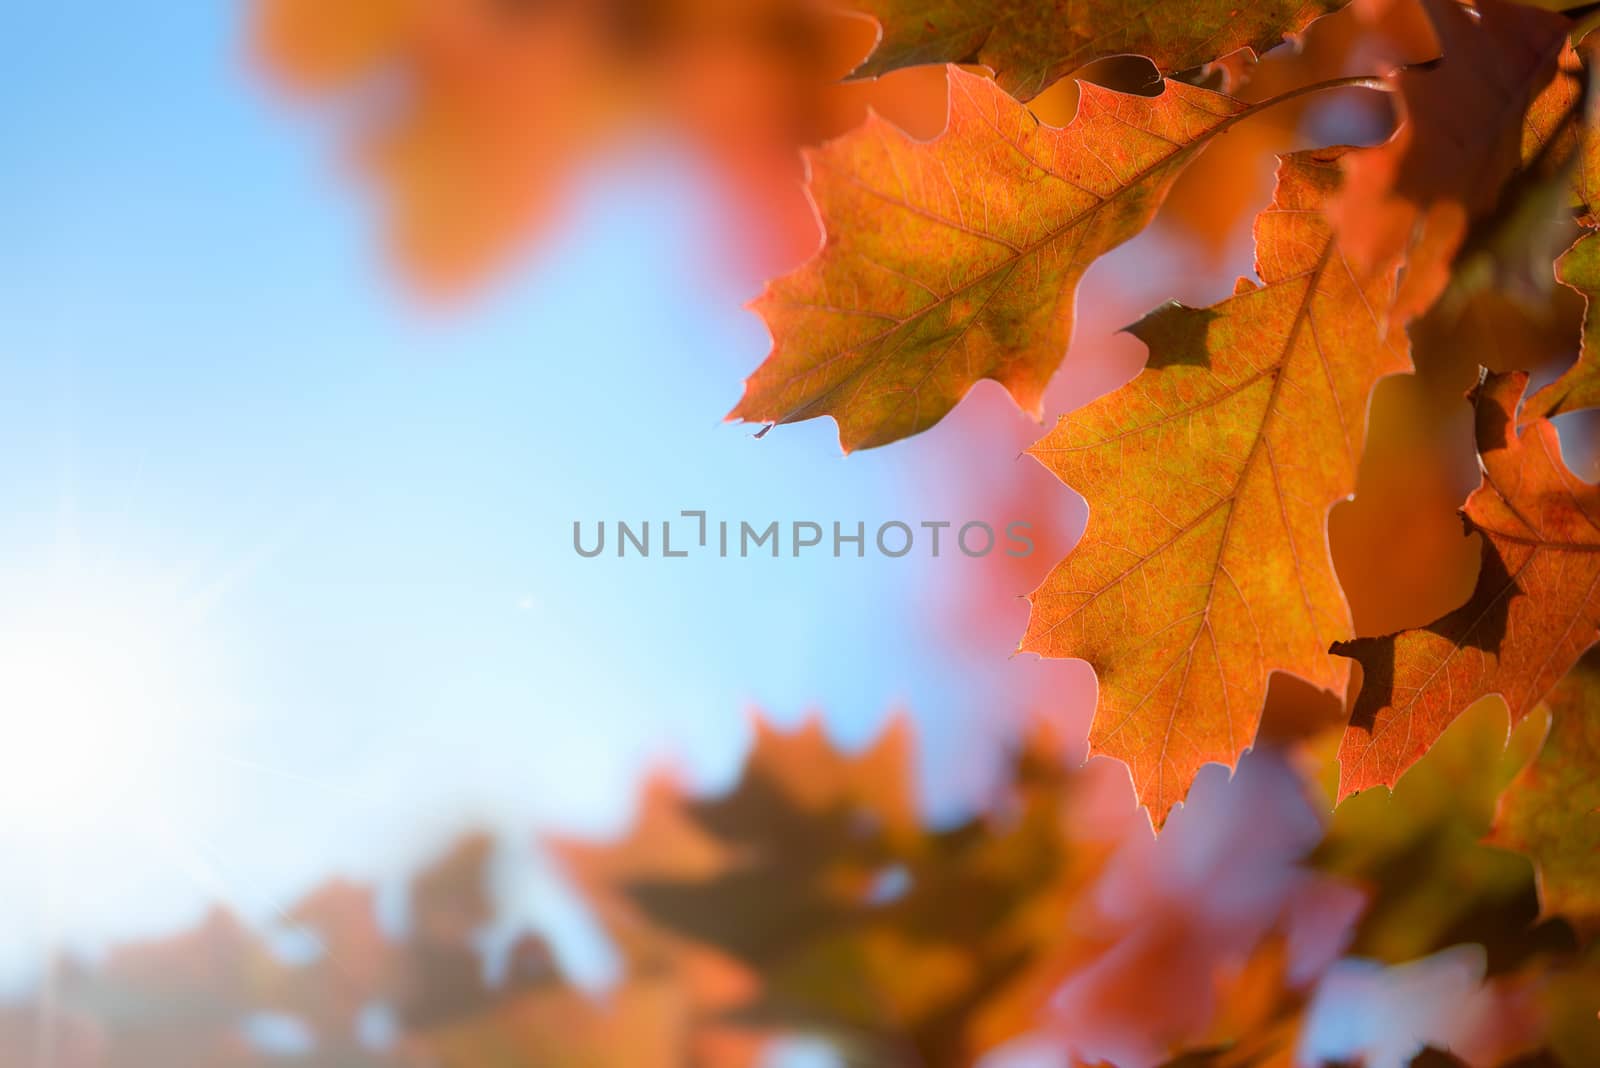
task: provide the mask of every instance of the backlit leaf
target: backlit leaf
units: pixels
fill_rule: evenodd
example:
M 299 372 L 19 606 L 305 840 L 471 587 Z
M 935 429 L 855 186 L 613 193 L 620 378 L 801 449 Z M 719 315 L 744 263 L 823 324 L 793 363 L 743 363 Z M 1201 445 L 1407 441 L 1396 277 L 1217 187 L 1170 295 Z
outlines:
M 1365 678 L 1341 747 L 1339 798 L 1379 784 L 1390 786 L 1421 757 L 1463 709 L 1488 693 L 1503 696 L 1516 722 L 1534 708 L 1600 634 L 1600 491 L 1574 476 L 1562 461 L 1556 429 L 1546 420 L 1534 419 L 1519 431 L 1517 416 L 1527 374 L 1489 374 L 1473 395 L 1482 482 L 1469 498 L 1463 513 L 1469 528 L 1482 536 L 1481 571 L 1468 603 L 1426 627 L 1338 644 L 1334 652 L 1360 660 Z
M 1353 490 L 1371 389 L 1380 377 L 1409 368 L 1406 352 L 1378 318 L 1392 287 L 1393 271 L 1362 276 L 1344 257 L 1321 210 L 1340 181 L 1339 151 L 1285 157 L 1274 202 L 1256 221 L 1258 284 L 1241 280 L 1235 296 L 1207 310 L 1168 305 L 1131 328 L 1150 348 L 1150 365 L 1134 382 L 1067 417 L 1029 452 L 1088 500 L 1091 514 L 1085 538 L 1032 595 L 1033 609 L 1022 650 L 1088 660 L 1099 677 L 1100 699 L 1090 737 L 1092 750 L 1127 762 L 1139 797 L 1159 827 L 1207 761 L 1232 766 L 1255 737 L 1270 672 L 1284 670 L 1335 694 L 1343 694 L 1349 668 L 1327 652 L 1329 643 L 1350 633 L 1349 612 L 1330 563 L 1326 532 L 1327 510 Z
M 1045 386 L 1065 355 L 1073 331 L 1075 288 L 1089 264 L 1148 225 L 1170 183 L 1197 147 L 1247 110 L 1230 98 L 1172 81 L 1155 97 L 1129 95 L 1084 83 L 1075 119 L 1066 128 L 1047 128 L 991 81 L 951 68 L 948 129 L 932 142 L 918 142 L 874 115 L 861 128 L 808 155 L 811 191 L 826 233 L 822 249 L 798 271 L 772 282 L 756 304 L 775 338 L 772 354 L 746 382 L 745 395 L 728 418 L 782 424 L 830 414 L 838 421 L 845 451 L 893 442 L 937 423 L 980 378 L 1002 383 L 1023 409 L 1038 417 Z

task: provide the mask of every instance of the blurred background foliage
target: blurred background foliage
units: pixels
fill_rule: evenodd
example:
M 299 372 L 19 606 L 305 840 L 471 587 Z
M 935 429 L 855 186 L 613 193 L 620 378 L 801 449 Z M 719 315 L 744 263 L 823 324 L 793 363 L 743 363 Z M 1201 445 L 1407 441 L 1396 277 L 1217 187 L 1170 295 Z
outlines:
M 1510 728 L 1500 702 L 1480 701 L 1398 785 L 1333 806 L 1333 754 L 1346 711 L 1292 680 L 1275 680 L 1258 746 L 1232 777 L 1210 766 L 1158 840 L 1135 807 L 1124 769 L 1081 757 L 1094 683 L 1078 671 L 1009 676 L 971 716 L 993 718 L 1004 754 L 980 786 L 936 797 L 918 763 L 935 725 L 893 717 L 867 740 L 845 745 L 818 719 L 791 726 L 760 717 L 732 785 L 710 791 L 663 767 L 638 788 L 633 819 L 622 834 L 470 833 L 413 876 L 394 902 L 382 886 L 333 877 L 264 924 L 218 907 L 180 932 L 51 956 L 40 980 L 0 1008 L 0 1063 L 58 1068 L 424 1068 L 632 1068 L 810 1063 L 945 1068 L 972 1064 L 1157 1066 L 1600 1065 L 1600 955 L 1585 924 L 1551 913 L 1529 859 L 1508 849 L 1507 798 L 1531 784 L 1549 715 Z M 869 107 L 922 138 L 943 127 L 946 74 L 934 66 L 847 82 L 876 39 L 872 21 L 796 0 L 256 0 L 247 13 L 250 60 L 276 92 L 334 113 L 339 138 L 379 206 L 378 228 L 403 283 L 469 317 L 481 292 L 559 222 L 596 166 L 631 166 L 630 146 L 664 140 L 698 159 L 720 214 L 696 236 L 754 278 L 803 260 L 818 240 L 798 150 L 855 127 Z M 1357 493 L 1330 517 L 1331 551 L 1362 635 L 1424 624 L 1462 602 L 1475 581 L 1479 551 L 1455 513 L 1476 478 L 1465 392 L 1482 366 L 1553 373 L 1574 357 L 1583 298 L 1535 272 L 1507 279 L 1519 203 L 1475 223 L 1454 288 L 1411 331 L 1418 373 L 1379 386 Z M 1376 94 L 1304 97 L 1254 116 L 1208 148 L 1177 183 L 1152 233 L 1109 261 L 1074 355 L 1086 371 L 1053 387 L 1046 409 L 1068 410 L 1131 376 L 1142 354 L 1117 328 L 1169 295 L 1197 302 L 1225 293 L 1247 264 L 1250 215 L 1268 196 L 1274 155 L 1312 143 L 1381 141 L 1394 118 Z M 974 449 L 1015 456 L 1038 429 L 986 394 L 917 444 L 926 453 L 905 481 L 958 485 L 964 503 L 1035 523 L 1043 544 L 1031 559 L 993 561 L 928 594 L 932 657 L 980 658 L 1008 648 L 1020 629 L 1019 600 L 1082 527 L 1081 509 L 1062 518 L 1059 486 L 1031 466 L 985 467 Z M 1323 79 L 1431 58 L 1439 47 L 1420 4 L 1397 1 L 1345 7 L 1247 69 L 1220 65 L 1191 75 L 1257 101 Z M 495 865 L 525 852 L 549 858 L 597 921 L 615 959 L 604 981 L 576 976 L 533 924 L 509 940 L 487 936 L 522 909 L 495 888 Z M 1560 424 L 1570 465 L 1588 477 L 1598 470 L 1593 421 L 1575 414 Z M 1151 85 L 1148 63 L 1113 58 L 1079 74 L 1129 92 Z M 1077 90 L 1066 78 L 1029 103 L 1044 122 L 1070 120 Z M 1594 713 L 1581 691 L 1558 699 Z

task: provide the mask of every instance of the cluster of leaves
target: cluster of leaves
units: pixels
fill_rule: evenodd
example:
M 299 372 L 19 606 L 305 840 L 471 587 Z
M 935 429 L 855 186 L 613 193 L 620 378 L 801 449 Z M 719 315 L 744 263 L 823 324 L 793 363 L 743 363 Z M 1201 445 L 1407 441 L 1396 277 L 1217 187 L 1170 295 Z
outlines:
M 1256 222 L 1257 275 L 1210 309 L 1162 308 L 1130 328 L 1150 348 L 1147 369 L 1129 385 L 1068 416 L 1030 452 L 1091 503 L 1089 534 L 1036 592 L 1022 650 L 1089 661 L 1102 685 L 1092 749 L 1126 762 L 1158 827 L 1207 761 L 1232 765 L 1254 739 L 1269 675 L 1282 671 L 1343 697 L 1354 658 L 1368 670 L 1345 749 L 1343 794 L 1394 780 L 1476 696 L 1500 692 L 1520 719 L 1596 638 L 1596 615 L 1585 592 L 1592 508 L 1556 455 L 1548 417 L 1588 406 L 1600 390 L 1593 348 L 1522 410 L 1517 380 L 1491 381 L 1476 400 L 1486 481 L 1465 512 L 1486 538 L 1483 584 L 1461 615 L 1381 642 L 1357 638 L 1327 548 L 1326 511 L 1354 491 L 1370 394 L 1380 378 L 1411 369 L 1406 327 L 1461 280 L 1508 268 L 1559 238 L 1567 219 L 1589 224 L 1594 167 L 1585 52 L 1565 15 L 1501 1 L 1423 0 L 1442 55 L 1381 80 L 1400 100 L 1396 132 L 1375 148 L 1306 150 L 1283 158 L 1274 199 Z M 749 381 L 733 417 L 767 424 L 833 415 L 846 449 L 889 443 L 938 423 L 978 379 L 993 378 L 1033 413 L 1071 345 L 1076 285 L 1092 262 L 1145 229 L 1185 165 L 1243 118 L 1309 92 L 1381 79 L 1336 79 L 1249 103 L 1175 77 L 1139 95 L 1082 81 L 1071 123 L 1045 127 L 1022 102 L 1095 59 L 1137 51 L 1166 73 L 1213 64 L 1234 84 L 1251 77 L 1253 54 L 1341 4 L 1298 0 L 1237 11 L 1156 2 L 1131 19 L 1116 5 L 1090 5 L 1067 19 L 1054 4 L 884 3 L 865 4 L 882 31 L 861 75 L 937 62 L 985 64 L 994 78 L 949 66 L 949 119 L 939 137 L 918 142 L 878 115 L 805 157 L 825 241 L 803 268 L 774 282 L 756 305 L 774 332 L 774 352 Z M 422 226 L 441 240 L 473 240 L 472 211 L 497 235 L 515 227 L 483 181 L 530 205 L 541 186 L 507 157 L 554 168 L 566 157 L 541 132 L 557 119 L 591 136 L 598 125 L 565 104 L 595 94 L 506 85 L 506 79 L 571 78 L 523 49 L 547 49 L 576 63 L 566 31 L 603 43 L 615 84 L 708 65 L 687 57 L 719 41 L 759 68 L 747 48 L 810 11 L 730 13 L 712 2 L 532 4 L 382 0 L 341 8 L 277 0 L 262 5 L 262 42 L 279 67 L 305 87 L 337 86 L 386 68 L 407 74 L 401 106 L 382 128 L 388 154 L 411 161 L 391 179 L 397 199 L 438 214 Z M 1584 236 L 1560 259 L 1559 278 L 1580 291 L 1595 284 L 1597 239 Z
M 161 941 L 119 946 L 93 965 L 68 959 L 58 963 L 35 1006 L 11 1006 L 0 1021 L 0 1050 L 7 1064 L 52 1063 L 66 1066 L 259 1065 L 298 1055 L 291 1063 L 389 1068 L 426 1059 L 449 1059 L 451 1050 L 475 1039 L 471 1022 L 501 1009 L 568 1020 L 574 1050 L 580 1048 L 584 1001 L 558 981 L 543 943 L 527 938 L 513 952 L 510 978 L 502 989 L 490 991 L 472 937 L 492 910 L 481 880 L 492 842 L 471 835 L 411 883 L 407 937 L 391 940 L 379 923 L 375 890 L 343 881 L 330 882 L 283 915 L 285 929 L 315 950 L 286 949 L 220 908 L 190 930 Z M 404 1045 L 384 1053 L 382 1035 L 400 1026 L 406 1033 Z M 276 1022 L 278 1035 L 258 1042 L 251 1029 L 270 1029 Z
M 1467 521 L 1485 536 L 1484 574 L 1473 600 L 1437 624 L 1384 639 L 1357 639 L 1327 547 L 1327 511 L 1355 490 L 1370 395 L 1379 378 L 1411 369 L 1405 326 L 1448 292 L 1452 267 L 1515 213 L 1517 250 L 1544 246 L 1563 223 L 1554 212 L 1526 220 L 1521 203 L 1560 187 L 1570 214 L 1584 221 L 1591 137 L 1583 113 L 1587 76 L 1564 16 L 1489 0 L 1471 11 L 1447 0 L 1425 4 L 1444 50 L 1436 64 L 1389 76 L 1404 118 L 1391 139 L 1371 149 L 1313 149 L 1283 158 L 1273 201 L 1256 221 L 1257 276 L 1212 308 L 1162 307 L 1130 329 L 1150 349 L 1146 370 L 1124 387 L 1065 417 L 1030 453 L 1088 500 L 1092 517 L 1084 539 L 1035 592 L 1023 650 L 1088 660 L 1101 683 L 1091 749 L 1125 762 L 1158 827 L 1208 761 L 1232 765 L 1255 738 L 1270 674 L 1284 671 L 1342 698 L 1356 658 L 1366 674 L 1343 749 L 1341 795 L 1396 780 L 1476 698 L 1498 692 L 1523 717 L 1600 635 L 1592 583 L 1597 514 L 1591 491 L 1562 466 L 1553 427 L 1541 417 L 1577 407 L 1594 372 L 1584 359 L 1521 412 L 1522 377 L 1495 376 L 1475 395 L 1485 484 L 1466 506 Z M 1076 118 L 1061 130 L 1045 127 L 1001 88 L 999 83 L 952 68 L 950 125 L 938 139 L 918 143 L 878 120 L 810 155 L 811 187 L 827 234 L 821 251 L 798 271 L 773 283 L 759 304 L 775 337 L 774 353 L 750 380 L 735 417 L 776 423 L 832 414 L 846 449 L 894 441 L 938 422 L 979 378 L 995 378 L 1031 411 L 1070 347 L 1075 287 L 1089 263 L 1144 229 L 1180 167 L 1252 109 L 1231 97 L 1171 79 L 1152 97 L 1081 84 Z M 1563 261 L 1563 280 L 1578 285 L 1588 247 L 1582 238 Z
M 1376 146 L 1319 145 L 1282 155 L 1270 201 L 1254 221 L 1255 273 L 1210 307 L 1161 306 L 1128 329 L 1149 351 L 1135 379 L 1063 417 L 1028 453 L 1089 503 L 1088 532 L 1032 594 L 1022 650 L 1091 664 L 1100 686 L 1088 750 L 1122 763 L 1158 831 L 1211 763 L 1234 769 L 1260 733 L 1271 690 L 1293 678 L 1339 705 L 1333 823 L 1313 862 L 1372 893 L 1353 942 L 1357 952 L 1399 964 L 1452 945 L 1481 945 L 1508 998 L 1546 999 L 1536 1042 L 1558 1064 L 1582 1064 L 1596 1007 L 1590 939 L 1600 921 L 1600 667 L 1583 656 L 1600 638 L 1600 492 L 1569 468 L 1552 418 L 1600 406 L 1600 156 L 1590 10 L 1496 0 L 1274 0 L 1264 3 L 856 0 L 880 33 L 858 76 L 918 70 L 948 91 L 943 131 L 921 140 L 878 112 L 803 156 L 822 244 L 756 301 L 774 342 L 730 417 L 769 427 L 829 415 L 846 451 L 900 441 L 942 421 L 980 380 L 993 379 L 1035 417 L 1073 347 L 1076 292 L 1090 266 L 1149 227 L 1191 169 L 1216 168 L 1247 128 L 1323 99 L 1385 91 L 1398 122 Z M 759 1029 L 820 1028 L 874 1063 L 959 1064 L 1033 1026 L 1050 993 L 1095 955 L 1067 921 L 1106 860 L 1058 827 L 1049 790 L 1024 803 L 1016 824 L 927 832 L 915 818 L 899 776 L 827 757 L 810 736 L 782 743 L 765 736 L 738 790 L 720 801 L 688 802 L 660 786 L 639 836 L 613 849 L 562 847 L 632 956 L 660 964 L 691 1009 L 689 1049 L 724 1049 L 702 1015 Z M 377 154 L 408 260 L 453 278 L 503 247 L 572 159 L 624 122 L 668 118 L 744 173 L 781 174 L 795 146 L 816 140 L 868 95 L 895 108 L 889 82 L 829 85 L 836 21 L 804 2 L 376 0 L 345 6 L 260 0 L 266 55 L 300 86 L 321 89 L 398 73 L 405 91 L 377 125 Z M 1457 389 L 1450 362 L 1486 365 L 1466 401 L 1482 481 L 1459 508 L 1480 556 L 1475 584 L 1437 619 L 1398 617 L 1393 633 L 1357 632 L 1352 575 L 1330 552 L 1330 511 L 1367 484 L 1368 414 L 1381 379 Z M 1248 1025 L 1183 1063 L 1266 1064 L 1287 1051 L 1239 1040 L 1294 1032 L 1308 1007 L 1280 962 L 1238 972 L 1256 996 Z M 1590 310 L 1570 336 L 1519 327 L 1511 345 L 1478 328 L 1513 294 L 1554 302 L 1560 286 Z M 1297 80 L 1274 45 L 1338 21 L 1355 70 Z M 1041 117 L 1066 87 L 1072 118 L 1055 127 Z M 1506 754 L 1499 700 L 1528 752 Z M 777 64 L 771 49 L 802 38 L 812 43 Z M 1388 500 L 1395 527 L 1415 520 L 1403 501 Z M 733 118 L 711 106 L 731 99 L 750 105 Z M 1062 81 L 1092 64 L 1096 80 Z M 1554 381 L 1528 389 L 1554 360 Z
M 675 1065 L 680 1022 L 675 991 L 646 975 L 631 976 L 602 1004 L 563 981 L 543 940 L 528 934 L 510 947 L 499 981 L 492 984 L 476 937 L 495 914 L 486 879 L 494 845 L 486 835 L 472 834 L 411 880 L 403 935 L 392 935 L 381 921 L 377 889 L 345 881 L 329 882 L 286 913 L 272 931 L 258 932 L 220 908 L 190 930 L 161 941 L 120 946 L 93 964 L 63 959 L 35 1005 L 17 1004 L 0 1011 L 0 1059 L 9 1064 L 47 1063 L 65 1068 L 147 1068 L 158 1065 L 216 1068 L 394 1068 L 545 1065 Z
M 1150 349 L 1146 370 L 1128 385 L 1067 416 L 1029 452 L 1090 502 L 1089 532 L 1036 592 L 1022 650 L 1088 660 L 1101 683 L 1090 747 L 1125 762 L 1158 827 L 1207 762 L 1231 765 L 1254 741 L 1271 673 L 1287 672 L 1343 699 L 1357 659 L 1365 674 L 1341 751 L 1341 796 L 1398 779 L 1477 698 L 1499 693 L 1521 720 L 1599 637 L 1600 498 L 1564 466 L 1550 416 L 1592 404 L 1597 372 L 1589 340 L 1576 364 L 1522 408 L 1525 374 L 1490 375 L 1473 396 L 1484 481 L 1463 512 L 1483 541 L 1482 577 L 1470 601 L 1436 623 L 1383 638 L 1357 638 L 1327 547 L 1327 511 L 1355 490 L 1370 395 L 1379 378 L 1411 369 L 1406 327 L 1451 290 L 1453 267 L 1544 249 L 1574 219 L 1589 224 L 1592 144 L 1583 49 L 1563 15 L 1487 0 L 1470 10 L 1449 0 L 1425 3 L 1443 51 L 1437 63 L 1389 75 L 1403 118 L 1392 138 L 1371 149 L 1314 149 L 1283 158 L 1273 201 L 1256 221 L 1257 276 L 1212 308 L 1162 307 L 1130 329 Z M 1152 97 L 1082 83 L 1073 122 L 1049 129 L 1003 90 L 1047 82 L 1059 43 L 1048 33 L 963 35 L 954 15 L 925 22 L 934 45 L 887 17 L 884 56 L 988 61 L 999 82 L 952 68 L 949 127 L 935 141 L 916 142 L 878 120 L 810 155 L 811 187 L 826 233 L 822 250 L 798 271 L 773 283 L 758 305 L 775 337 L 774 353 L 750 380 L 734 416 L 769 423 L 834 415 L 846 449 L 892 442 L 938 422 L 979 378 L 995 378 L 1033 412 L 1071 342 L 1074 292 L 1088 264 L 1145 228 L 1180 167 L 1252 109 L 1233 98 L 1171 79 Z M 1195 61 L 1185 31 L 1211 41 L 1210 27 L 1174 16 L 1152 58 L 1163 70 Z M 1560 280 L 1582 290 L 1596 239 L 1586 232 L 1560 262 Z M 1064 70 L 1093 56 L 1067 49 Z
M 385 924 L 375 889 L 338 880 L 313 893 L 264 933 L 220 911 L 168 940 L 116 948 L 98 963 L 62 962 L 42 1004 L 0 1007 L 0 1056 L 25 1065 L 43 1049 L 63 1068 L 165 1065 L 229 1068 L 576 1068 L 758 1065 L 777 1036 L 822 1036 L 851 1064 L 962 1068 L 1018 1037 L 1048 1035 L 1076 1064 L 1321 1065 L 1307 1054 L 1319 993 L 1338 977 L 1346 951 L 1389 963 L 1400 1009 L 1416 1012 L 1440 981 L 1472 1004 L 1471 1027 L 1415 1025 L 1387 1047 L 1376 1033 L 1332 1052 L 1378 1058 L 1395 1048 L 1408 1060 L 1428 1041 L 1448 1042 L 1471 1064 L 1584 1065 L 1599 1039 L 1600 955 L 1580 952 L 1571 924 L 1539 918 L 1531 866 L 1482 840 L 1509 780 L 1494 836 L 1519 848 L 1545 832 L 1529 821 L 1586 740 L 1566 737 L 1530 763 L 1543 729 L 1521 729 L 1507 752 L 1499 715 L 1466 716 L 1403 782 L 1393 811 L 1373 794 L 1345 806 L 1325 829 L 1291 770 L 1263 756 L 1195 811 L 1206 817 L 1156 843 L 1134 818 L 1113 829 L 1097 814 L 1093 775 L 1065 769 L 1057 733 L 1041 724 L 1027 738 L 989 809 L 957 825 L 930 829 L 917 815 L 909 730 L 896 723 L 861 753 L 840 752 L 813 722 L 788 733 L 763 725 L 736 785 L 718 797 L 690 797 L 664 778 L 648 787 L 634 828 L 618 842 L 549 842 L 604 924 L 623 962 L 616 982 L 599 994 L 571 987 L 537 935 L 520 937 L 492 970 L 480 936 L 494 916 L 490 839 L 470 835 L 411 881 L 403 924 Z M 1561 886 L 1593 887 L 1580 869 L 1594 854 L 1563 852 Z M 1591 659 L 1555 707 L 1600 684 L 1600 661 Z

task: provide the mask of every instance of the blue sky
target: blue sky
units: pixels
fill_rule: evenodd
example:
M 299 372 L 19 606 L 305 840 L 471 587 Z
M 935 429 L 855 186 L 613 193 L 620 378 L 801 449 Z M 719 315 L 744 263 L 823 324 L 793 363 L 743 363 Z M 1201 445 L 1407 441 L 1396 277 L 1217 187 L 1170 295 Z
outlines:
M 52 933 L 77 944 L 184 923 L 212 894 L 262 918 L 328 873 L 397 874 L 467 823 L 599 832 L 621 825 L 641 767 L 667 759 L 707 786 L 728 781 L 748 736 L 748 709 L 759 706 L 786 722 L 819 707 L 845 742 L 863 742 L 895 707 L 909 706 L 930 729 L 926 782 L 941 782 L 970 746 L 970 720 L 1005 663 L 985 673 L 949 655 L 924 611 L 931 584 L 955 581 L 961 560 L 580 560 L 570 550 L 572 520 L 660 519 L 691 507 L 750 521 L 967 518 L 922 513 L 903 447 L 840 458 L 831 421 L 785 428 L 762 441 L 719 421 L 768 344 L 763 326 L 740 306 L 755 291 L 707 236 L 715 209 L 682 157 L 645 147 L 588 178 L 570 215 L 521 268 L 455 315 L 418 312 L 380 261 L 364 192 L 337 178 L 332 133 L 284 106 L 249 75 L 233 5 L 66 3 L 13 10 L 0 111 L 0 382 L 0 576 L 37 594 L 0 607 L 0 625 L 27 632 L 38 604 L 65 604 L 119 641 L 158 634 L 163 718 L 148 770 L 161 792 L 159 817 L 125 805 L 96 827 L 28 851 L 0 877 L 0 903 L 42 918 L 0 948 L 0 972 L 26 965 Z M 534 868 L 529 910 L 562 916 L 559 890 Z

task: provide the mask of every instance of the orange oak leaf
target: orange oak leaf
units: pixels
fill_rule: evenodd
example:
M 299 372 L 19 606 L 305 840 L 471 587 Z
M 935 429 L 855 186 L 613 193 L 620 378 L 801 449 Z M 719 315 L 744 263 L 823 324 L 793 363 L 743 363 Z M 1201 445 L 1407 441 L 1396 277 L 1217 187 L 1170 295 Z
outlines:
M 1526 854 L 1536 866 L 1542 910 L 1547 915 L 1560 915 L 1588 937 L 1600 932 L 1600 657 L 1592 650 L 1551 692 L 1548 700 L 1551 716 L 1549 733 L 1538 758 L 1525 768 L 1502 796 L 1490 842 Z
M 1004 0 L 978 4 L 959 0 L 854 0 L 853 7 L 873 16 L 882 28 L 879 46 L 855 74 L 870 77 L 912 65 L 950 62 L 980 64 L 993 70 L 1001 87 L 1021 100 L 1031 99 L 1063 76 L 1095 60 L 1119 54 L 1147 55 L 1163 73 L 1198 67 L 1240 49 L 1266 50 L 1320 16 L 1343 6 L 1346 0 L 1268 0 L 1248 5 L 1216 0 Z
M 1390 77 L 1400 97 L 1403 120 L 1387 142 L 1347 156 L 1348 180 L 1328 211 L 1353 259 L 1368 267 L 1408 252 L 1404 277 L 1393 307 L 1397 323 L 1421 313 L 1447 288 L 1451 264 L 1472 222 L 1494 210 L 1502 189 L 1520 164 L 1529 106 L 1555 75 L 1570 23 L 1564 16 L 1499 0 L 1482 0 L 1472 9 L 1452 0 L 1422 0 L 1438 33 L 1443 54 L 1436 63 L 1402 69 Z
M 1482 536 L 1481 570 L 1474 592 L 1464 605 L 1426 627 L 1337 644 L 1333 652 L 1362 662 L 1364 682 L 1340 747 L 1339 799 L 1379 784 L 1392 787 L 1467 706 L 1490 693 L 1504 697 L 1514 722 L 1522 720 L 1600 636 L 1600 491 L 1574 476 L 1563 463 L 1554 426 L 1539 418 L 1518 429 L 1516 414 L 1528 378 L 1526 373 L 1488 374 L 1473 395 L 1482 483 L 1468 499 L 1463 514 L 1468 527 Z
M 1037 417 L 1046 384 L 1065 354 L 1073 329 L 1075 287 L 1092 260 L 1133 237 L 1149 223 L 1176 174 L 1198 146 L 1248 110 L 1228 97 L 1170 81 L 1156 97 L 1128 95 L 1083 82 L 1075 120 L 1061 129 L 1044 126 L 992 81 L 951 67 L 949 126 L 937 139 L 919 143 L 874 115 L 855 131 L 809 154 L 810 189 L 826 233 L 822 247 L 805 266 L 771 283 L 755 304 L 775 339 L 772 354 L 746 382 L 744 396 L 728 418 L 782 424 L 829 414 L 837 420 L 844 451 L 888 443 L 932 427 L 983 377 L 1001 382 L 1022 408 Z
M 1379 314 L 1392 290 L 1394 269 L 1363 276 L 1346 261 L 1321 210 L 1339 185 L 1341 148 L 1284 157 L 1274 200 L 1255 223 L 1259 284 L 1241 279 L 1233 297 L 1207 310 L 1169 304 L 1130 329 L 1150 347 L 1150 364 L 1131 384 L 1066 417 L 1029 452 L 1089 502 L 1091 515 L 1084 539 L 1031 596 L 1032 612 L 1021 650 L 1089 661 L 1099 678 L 1100 700 L 1090 734 L 1091 750 L 1127 763 L 1139 798 L 1159 828 L 1205 762 L 1233 765 L 1255 737 L 1270 672 L 1285 671 L 1342 696 L 1349 668 L 1327 652 L 1330 641 L 1350 634 L 1350 616 L 1330 560 L 1326 530 L 1329 507 L 1352 492 L 1364 439 L 1369 395 L 1378 378 L 1410 368 L 1402 343 L 1385 333 Z

